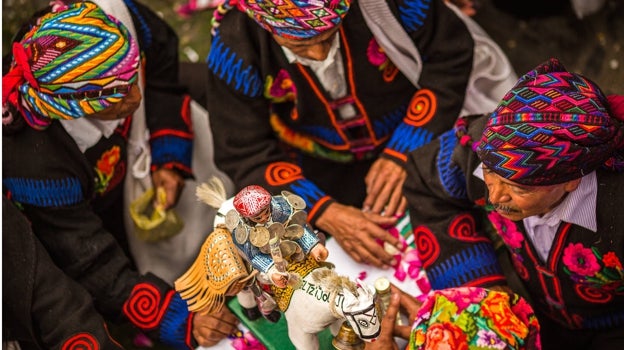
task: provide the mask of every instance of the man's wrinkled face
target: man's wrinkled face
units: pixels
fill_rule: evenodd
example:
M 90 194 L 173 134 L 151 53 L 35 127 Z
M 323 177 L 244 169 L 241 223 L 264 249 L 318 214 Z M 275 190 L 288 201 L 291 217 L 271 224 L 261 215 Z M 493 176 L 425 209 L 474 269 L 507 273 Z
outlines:
M 483 172 L 484 180 L 489 192 L 489 200 L 499 214 L 508 219 L 516 221 L 535 215 L 544 215 L 556 207 L 565 197 L 570 192 L 575 191 L 580 182 L 580 179 L 572 180 L 561 184 L 544 186 L 529 186 L 516 183 L 506 179 L 495 173 L 490 169 L 483 165 Z
M 300 40 L 286 39 L 276 35 L 272 36 L 279 45 L 287 48 L 297 56 L 318 61 L 322 61 L 326 59 L 331 48 L 332 42 L 340 26 L 337 26 L 312 38 L 304 40 Z

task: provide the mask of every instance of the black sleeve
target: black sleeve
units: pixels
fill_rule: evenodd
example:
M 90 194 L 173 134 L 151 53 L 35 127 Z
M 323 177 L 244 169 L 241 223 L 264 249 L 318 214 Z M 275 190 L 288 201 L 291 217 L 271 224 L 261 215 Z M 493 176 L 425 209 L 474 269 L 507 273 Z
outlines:
M 87 291 L 61 271 L 52 261 L 41 243 L 35 236 L 27 219 L 3 195 L 3 299 L 5 334 L 5 339 L 18 340 L 26 349 L 31 341 L 43 348 L 56 349 L 71 347 L 76 344 L 90 344 L 91 348 L 112 349 L 122 349 L 120 345 L 112 339 L 101 316 L 94 308 L 91 297 Z

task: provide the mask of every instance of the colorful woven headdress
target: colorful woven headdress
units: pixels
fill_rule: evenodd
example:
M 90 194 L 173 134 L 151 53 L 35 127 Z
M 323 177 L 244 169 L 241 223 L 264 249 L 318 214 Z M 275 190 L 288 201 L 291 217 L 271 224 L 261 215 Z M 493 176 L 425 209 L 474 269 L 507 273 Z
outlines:
M 505 96 L 494 112 L 490 115 L 477 148 L 478 155 L 486 166 L 499 175 L 514 182 L 526 185 L 553 185 L 576 179 L 588 174 L 604 164 L 618 170 L 623 167 L 622 148 L 624 141 L 624 130 L 620 118 L 624 117 L 620 111 L 610 108 L 612 95 L 607 99 L 597 85 L 583 76 L 568 72 L 557 59 L 551 59 L 522 77 Z M 622 97 L 613 96 L 614 100 Z
M 135 40 L 131 38 L 127 29 L 119 22 L 105 13 L 92 2 L 80 2 L 63 8 L 58 12 L 49 13 L 39 19 L 37 24 L 25 35 L 21 41 L 13 44 L 13 60 L 11 69 L 7 75 L 3 77 L 3 105 L 10 103 L 19 109 L 30 126 L 36 129 L 44 129 L 55 119 L 74 119 L 100 111 L 122 100 L 138 77 L 139 57 L 139 49 Z
M 436 291 L 428 295 L 418 312 L 412 330 L 408 349 L 483 349 L 487 348 L 502 349 L 541 349 L 539 334 L 540 326 L 533 310 L 526 300 L 515 294 L 511 295 L 506 293 L 473 287 L 460 287 Z
M 340 23 L 350 8 L 350 0 L 237 0 L 237 8 L 244 12 L 266 30 L 274 34 L 287 39 L 302 40 L 311 38 L 334 27 Z

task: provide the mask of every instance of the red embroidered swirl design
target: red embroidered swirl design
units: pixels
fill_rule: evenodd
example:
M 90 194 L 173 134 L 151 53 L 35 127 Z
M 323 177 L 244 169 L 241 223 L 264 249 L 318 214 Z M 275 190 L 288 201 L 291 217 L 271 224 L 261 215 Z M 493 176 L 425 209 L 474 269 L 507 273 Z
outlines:
M 476 232 L 476 228 L 474 218 L 469 214 L 459 214 L 454 218 L 449 226 L 449 234 L 450 236 L 463 241 L 477 242 L 480 241 L 489 241 L 489 238 L 477 236 Z
M 145 283 L 141 283 L 134 288 L 129 298 L 124 305 L 124 312 L 130 321 L 139 327 L 146 329 L 150 329 L 158 325 L 159 319 L 159 308 L 161 300 L 161 295 L 159 290 L 153 285 Z
M 95 337 L 95 336 L 89 333 L 83 332 L 84 333 L 79 333 L 72 336 L 64 342 L 62 346 L 62 350 L 98 350 L 100 347 L 99 343 Z
M 613 297 L 613 295 L 607 292 L 594 287 L 581 284 L 575 284 L 575 290 L 578 296 L 585 300 L 589 302 L 596 303 L 608 303 Z
M 429 266 L 438 258 L 440 251 L 439 243 L 431 231 L 427 227 L 419 226 L 414 229 L 414 236 L 418 255 L 422 263 L 425 268 Z
M 513 265 L 520 278 L 526 281 L 530 280 L 529 279 L 529 274 L 527 268 L 524 266 L 516 255 L 512 256 Z
M 418 127 L 424 125 L 430 121 L 434 115 L 437 109 L 437 101 L 435 96 L 432 91 L 425 89 L 421 89 L 416 92 L 411 101 L 404 121 L 406 123 Z
M 265 174 L 265 178 L 268 184 L 272 186 L 281 186 L 303 178 L 301 168 L 293 164 L 285 162 L 276 162 L 269 165 L 266 170 Z

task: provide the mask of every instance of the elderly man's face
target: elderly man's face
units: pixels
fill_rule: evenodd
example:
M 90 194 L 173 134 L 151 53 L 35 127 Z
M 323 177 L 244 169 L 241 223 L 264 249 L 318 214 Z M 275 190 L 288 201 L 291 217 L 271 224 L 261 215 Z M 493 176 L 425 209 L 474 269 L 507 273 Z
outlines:
M 489 192 L 489 200 L 494 206 L 496 211 L 505 218 L 515 221 L 536 215 L 544 215 L 556 207 L 565 197 L 569 192 L 575 191 L 580 182 L 580 179 L 569 181 L 561 184 L 545 186 L 528 186 L 515 183 L 500 176 L 485 166 L 483 166 L 483 172 L 484 180 Z
M 273 35 L 274 39 L 279 45 L 287 48 L 297 56 L 318 61 L 322 61 L 326 59 L 330 51 L 332 42 L 340 26 L 339 25 L 310 39 L 302 40 L 285 39 L 277 35 Z

